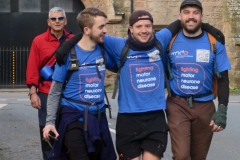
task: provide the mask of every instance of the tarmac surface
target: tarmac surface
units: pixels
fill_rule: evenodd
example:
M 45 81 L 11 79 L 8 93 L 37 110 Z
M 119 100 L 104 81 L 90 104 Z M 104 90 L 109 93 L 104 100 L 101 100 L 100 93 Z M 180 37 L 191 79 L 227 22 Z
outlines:
M 1 87 L 0 92 L 0 160 L 42 160 L 41 155 L 39 133 L 38 129 L 37 110 L 33 109 L 30 104 L 28 94 L 28 88 L 18 88 L 2 89 Z M 240 131 L 239 129 L 240 119 L 239 115 L 240 111 L 240 102 L 239 95 L 234 94 L 229 97 L 230 103 L 229 101 L 228 118 L 228 123 L 227 127 L 224 131 L 214 134 L 210 150 L 208 155 L 207 160 L 235 160 L 239 159 L 240 155 L 239 149 L 240 147 L 239 135 Z M 109 128 L 114 142 L 115 142 L 115 134 L 117 111 L 117 101 L 109 98 L 110 103 L 112 106 L 112 114 L 113 118 L 108 120 L 109 124 Z M 162 160 L 171 160 L 172 155 L 171 150 L 170 137 L 169 142 L 166 151 Z M 111 97 L 111 93 L 109 93 L 109 97 Z M 217 104 L 217 100 L 213 101 Z

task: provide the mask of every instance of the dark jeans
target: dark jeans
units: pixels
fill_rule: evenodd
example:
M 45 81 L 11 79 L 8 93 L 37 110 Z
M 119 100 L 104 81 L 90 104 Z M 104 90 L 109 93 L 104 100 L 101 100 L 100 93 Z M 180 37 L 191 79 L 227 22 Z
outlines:
M 167 115 L 169 128 L 170 132 L 172 149 L 173 156 L 173 160 L 205 160 L 210 146 L 213 134 L 212 129 L 209 125 L 210 125 L 211 118 L 215 111 L 215 106 L 213 101 L 203 102 L 193 102 L 193 108 L 190 108 L 187 100 L 183 98 L 177 97 L 167 97 Z
M 38 94 L 41 101 L 41 109 L 38 110 L 39 129 L 40 135 L 41 146 L 43 158 L 45 160 L 47 160 L 47 156 L 51 149 L 51 148 L 47 142 L 43 140 L 43 133 L 42 131 L 45 126 L 46 122 L 47 108 L 46 109 L 47 105 L 47 100 L 48 94 L 43 93 L 39 92 Z M 53 140 L 50 140 L 50 142 L 53 146 Z

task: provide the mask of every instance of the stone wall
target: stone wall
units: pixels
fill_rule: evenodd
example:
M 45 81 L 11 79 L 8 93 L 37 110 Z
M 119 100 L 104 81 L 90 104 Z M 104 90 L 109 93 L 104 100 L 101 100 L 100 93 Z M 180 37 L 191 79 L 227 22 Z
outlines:
M 180 3 L 181 5 L 182 0 L 132 0 L 133 2 L 133 11 L 135 10 L 142 9 L 150 11 L 150 12 L 153 16 L 154 20 L 154 25 L 167 25 L 177 19 L 178 19 L 179 9 Z M 226 5 L 224 0 L 201 0 L 203 7 L 203 21 L 209 23 L 222 30 L 223 28 L 223 16 L 224 10 L 227 8 L 223 7 Z M 117 12 L 121 12 L 125 13 L 125 14 L 122 21 L 119 25 L 123 28 L 127 28 L 128 26 L 128 19 L 130 15 L 131 11 L 131 0 L 113 0 L 113 5 L 116 13 Z M 118 35 L 123 37 L 127 34 L 122 32 Z M 115 30 L 115 32 L 119 32 L 117 31 Z
M 230 81 L 230 89 L 240 89 L 240 0 L 201 0 L 203 7 L 203 22 L 209 23 L 219 29 L 223 31 L 226 41 L 226 47 L 229 58 L 231 61 L 232 69 L 229 73 Z M 84 1 L 90 1 L 95 3 L 100 4 L 100 2 L 109 4 L 112 3 L 113 11 L 109 13 L 109 5 L 102 8 L 104 11 L 108 11 L 109 14 L 121 15 L 123 13 L 121 21 L 116 23 L 112 23 L 108 24 L 108 32 L 109 34 L 121 37 L 126 37 L 127 35 L 128 20 L 132 10 L 134 11 L 140 9 L 149 10 L 153 16 L 155 26 L 163 26 L 167 25 L 172 22 L 178 18 L 179 11 L 179 7 L 182 1 L 183 0 L 81 0 Z M 113 84 L 113 80 L 116 75 L 108 71 L 106 84 L 108 85 Z
M 225 34 L 226 40 L 226 45 L 228 54 L 231 61 L 232 69 L 229 73 L 230 81 L 230 88 L 233 89 L 240 89 L 240 0 L 226 0 L 225 3 L 225 9 L 223 23 L 223 30 Z

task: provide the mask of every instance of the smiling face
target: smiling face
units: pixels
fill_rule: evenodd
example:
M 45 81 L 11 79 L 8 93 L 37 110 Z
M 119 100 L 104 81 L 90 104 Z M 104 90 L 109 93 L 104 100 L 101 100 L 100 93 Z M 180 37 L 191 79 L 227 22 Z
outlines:
M 95 42 L 98 43 L 103 43 L 104 41 L 104 36 L 107 32 L 106 23 L 107 25 L 107 19 L 105 17 L 101 16 L 98 16 L 94 17 L 94 23 L 92 27 L 90 28 L 86 27 L 86 34 L 89 35 L 90 39 Z
M 150 20 L 144 19 L 146 20 L 140 20 L 135 23 L 131 26 L 129 26 L 129 29 L 131 33 L 133 38 L 137 41 L 141 42 L 142 43 L 146 43 L 150 41 L 153 37 L 153 24 Z M 149 18 L 149 16 L 145 15 L 140 17 L 138 18 Z
M 50 12 L 49 17 L 49 19 L 47 21 L 48 25 L 51 29 L 52 34 L 53 33 L 58 32 L 62 32 L 64 28 L 67 23 L 67 20 L 62 11 L 53 11 L 55 12 Z
M 185 35 L 188 36 L 195 36 L 199 35 L 202 31 L 201 30 L 202 15 L 201 9 L 198 7 L 193 5 L 191 6 L 187 6 L 181 9 L 181 11 L 179 15 L 179 20 L 181 20 L 182 27 Z

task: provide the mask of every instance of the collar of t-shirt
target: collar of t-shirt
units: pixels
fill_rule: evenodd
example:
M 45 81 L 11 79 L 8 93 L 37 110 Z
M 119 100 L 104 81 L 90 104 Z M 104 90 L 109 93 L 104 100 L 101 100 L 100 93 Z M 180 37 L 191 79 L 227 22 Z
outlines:
M 189 37 L 185 35 L 184 35 L 183 31 L 182 33 L 184 37 L 191 39 L 196 39 L 200 38 L 204 36 L 204 31 L 202 31 L 201 34 L 198 35 L 193 37 Z
M 62 37 L 59 39 L 58 40 L 60 43 L 61 45 L 65 40 L 67 35 L 63 32 Z M 57 37 L 55 35 L 51 33 L 52 36 L 57 39 Z

